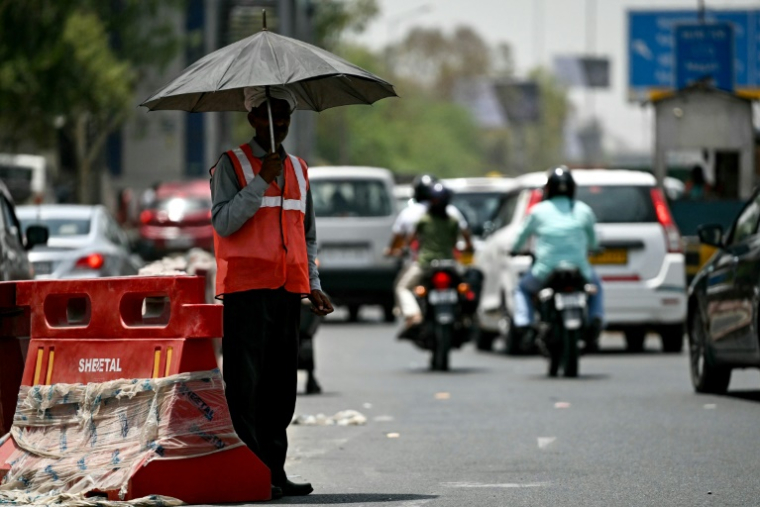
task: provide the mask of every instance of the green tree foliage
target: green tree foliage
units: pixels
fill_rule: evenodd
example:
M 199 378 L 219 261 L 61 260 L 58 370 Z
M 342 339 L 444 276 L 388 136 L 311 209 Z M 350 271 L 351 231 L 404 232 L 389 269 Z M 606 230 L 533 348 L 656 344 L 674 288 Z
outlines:
M 564 163 L 564 131 L 565 123 L 569 110 L 569 103 L 566 91 L 549 72 L 543 69 L 536 69 L 531 73 L 530 78 L 538 83 L 541 96 L 541 110 L 539 123 L 527 127 L 525 139 L 528 170 L 542 170 L 551 166 Z
M 317 159 L 319 163 L 372 165 L 386 167 L 403 174 L 432 172 L 440 176 L 481 175 L 494 170 L 502 170 L 498 155 L 499 139 L 493 140 L 479 129 L 468 112 L 451 101 L 453 87 L 460 78 L 510 72 L 511 60 L 507 45 L 492 51 L 474 30 L 461 26 L 450 36 L 439 30 L 415 29 L 399 45 L 388 48 L 382 55 L 373 53 L 365 48 L 343 44 L 337 48 L 341 56 L 393 82 L 401 99 L 385 99 L 370 107 L 339 108 L 321 113 L 317 122 Z
M 319 45 L 329 50 L 337 49 L 344 34 L 349 33 L 361 33 L 367 25 L 380 11 L 376 0 L 321 0 L 314 4 L 313 20 L 315 35 L 315 39 Z
M 435 99 L 413 88 L 400 86 L 403 99 L 386 99 L 371 106 L 356 106 L 325 111 L 319 115 L 318 130 L 318 146 L 319 162 L 323 163 L 378 166 L 389 168 L 401 174 L 415 174 L 429 172 L 448 177 L 484 173 L 480 135 L 468 112 L 451 103 Z
M 414 28 L 401 43 L 389 49 L 391 66 L 394 73 L 412 80 L 443 99 L 451 99 L 452 92 L 458 80 L 465 77 L 490 76 L 494 67 L 494 54 L 487 44 L 474 29 L 466 26 L 460 26 L 452 33 L 448 35 L 438 28 Z
M 93 180 L 93 166 L 100 155 L 108 135 L 120 125 L 132 110 L 135 84 L 152 70 L 168 63 L 182 46 L 173 26 L 174 16 L 161 16 L 182 5 L 182 1 L 140 0 L 103 1 L 99 0 L 1 0 L 0 5 L 0 112 L 0 146 L 11 151 L 21 141 L 33 140 L 39 147 L 53 147 L 60 138 L 73 144 L 80 200 L 88 203 L 95 199 L 92 190 L 97 188 L 97 178 Z

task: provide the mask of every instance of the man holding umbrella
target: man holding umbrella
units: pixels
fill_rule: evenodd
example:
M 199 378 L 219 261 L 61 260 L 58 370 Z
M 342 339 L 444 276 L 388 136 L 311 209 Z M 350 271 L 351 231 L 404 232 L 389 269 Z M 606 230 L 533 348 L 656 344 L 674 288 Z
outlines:
M 274 495 L 308 495 L 312 490 L 311 484 L 296 484 L 287 479 L 284 469 L 287 446 L 286 429 L 293 416 L 296 400 L 298 337 L 301 297 L 307 295 L 313 303 L 313 311 L 321 316 L 333 312 L 330 301 L 321 290 L 316 263 L 316 244 L 315 221 L 305 162 L 286 153 L 281 144 L 288 134 L 291 112 L 295 109 L 296 99 L 285 87 L 270 87 L 269 92 L 275 146 L 271 146 L 270 126 L 266 90 L 261 86 L 244 89 L 249 121 L 256 134 L 250 142 L 223 154 L 211 174 L 212 222 L 215 233 L 215 251 L 218 267 L 216 292 L 224 302 L 224 350 L 226 394 L 235 430 L 252 451 L 271 469 Z
M 383 98 L 396 96 L 392 84 L 318 47 L 268 31 L 264 15 L 264 30 L 209 54 L 194 63 L 140 105 L 152 110 L 215 111 L 246 111 L 256 136 L 249 142 L 222 155 L 212 170 L 212 221 L 215 233 L 215 254 L 217 262 L 217 295 L 224 301 L 224 376 L 228 403 L 235 431 L 271 470 L 272 495 L 308 495 L 312 485 L 291 483 L 283 472 L 288 440 L 286 431 L 295 407 L 300 299 L 305 296 L 311 300 L 315 314 L 324 315 L 333 311 L 330 301 L 321 291 L 317 269 L 315 223 L 306 164 L 300 158 L 287 154 L 283 148 L 293 109 L 317 111 L 353 104 L 371 104 Z

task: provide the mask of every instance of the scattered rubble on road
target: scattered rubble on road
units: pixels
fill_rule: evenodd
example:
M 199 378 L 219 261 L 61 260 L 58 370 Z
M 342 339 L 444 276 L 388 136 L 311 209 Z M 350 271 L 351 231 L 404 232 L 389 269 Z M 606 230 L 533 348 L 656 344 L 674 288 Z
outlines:
M 207 272 L 215 268 L 215 259 L 213 254 L 204 250 L 197 248 L 193 248 L 183 255 L 167 256 L 143 266 L 138 273 L 141 276 L 162 276 L 176 274 L 182 274 L 195 275 L 200 271 Z
M 295 415 L 291 424 L 298 425 L 324 426 L 335 425 L 341 426 L 358 425 L 362 425 L 366 424 L 367 420 L 366 416 L 355 410 L 345 410 L 339 412 L 332 416 L 326 416 L 325 414 L 309 415 Z

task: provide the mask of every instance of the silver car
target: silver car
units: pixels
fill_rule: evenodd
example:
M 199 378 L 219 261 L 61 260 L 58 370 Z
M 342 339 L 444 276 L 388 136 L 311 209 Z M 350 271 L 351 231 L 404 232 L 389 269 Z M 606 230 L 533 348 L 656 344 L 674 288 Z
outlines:
M 396 205 L 393 195 L 393 176 L 389 169 L 349 166 L 332 167 L 313 167 L 308 170 L 316 218 L 319 270 L 323 289 L 337 305 L 347 306 L 350 320 L 356 322 L 361 305 L 382 305 L 385 320 L 391 323 L 394 319 L 394 282 L 400 268 L 399 260 L 386 257 L 383 253 L 391 238 L 391 231 L 396 215 Z
M 141 263 L 138 257 L 133 255 L 126 235 L 104 206 L 98 205 L 35 205 L 30 206 L 19 206 L 16 211 L 24 231 L 31 225 L 45 225 L 49 231 L 48 244 L 35 246 L 28 255 L 37 279 L 85 278 L 113 276 L 136 275 Z

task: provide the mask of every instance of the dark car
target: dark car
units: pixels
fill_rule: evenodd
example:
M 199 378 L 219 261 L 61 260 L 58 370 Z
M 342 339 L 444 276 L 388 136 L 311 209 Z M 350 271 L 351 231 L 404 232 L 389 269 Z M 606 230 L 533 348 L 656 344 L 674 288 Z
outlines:
M 9 191 L 4 183 L 0 180 L 0 212 L 2 216 L 0 223 L 0 273 L 0 281 L 32 279 L 35 273 L 29 261 L 27 251 L 36 245 L 43 244 L 47 241 L 47 229 L 43 227 L 33 227 L 26 231 L 22 231 L 22 226 L 16 214 L 13 200 Z
M 27 250 L 47 241 L 48 228 L 33 225 L 24 232 L 16 215 L 14 203 L 10 193 L 4 182 L 0 180 L 0 245 L 0 281 L 25 280 L 33 278 L 34 272 L 28 258 Z M 16 404 L 16 397 L 24 368 L 24 362 L 28 348 L 28 338 L 8 335 L 4 338 L 1 345 L 2 361 L 2 375 L 0 375 L 0 391 L 3 395 L 0 399 L 0 433 L 4 434 L 10 431 Z M 0 312 L 0 320 L 16 314 L 16 310 L 12 309 L 10 314 Z
M 140 214 L 138 251 L 145 259 L 155 259 L 174 252 L 184 252 L 194 247 L 209 251 L 213 251 L 213 228 L 211 222 L 211 195 L 208 180 L 204 179 L 185 182 L 167 182 L 156 187 L 153 199 Z
M 705 244 L 717 247 L 716 253 L 696 275 L 689 289 L 688 302 L 688 327 L 692 384 L 697 392 L 708 393 L 725 393 L 729 387 L 732 368 L 760 367 L 760 343 L 758 339 L 758 327 L 760 323 L 760 234 L 757 229 L 760 222 L 760 191 L 756 190 L 739 214 L 727 233 L 717 224 L 701 225 L 698 230 L 700 241 Z

